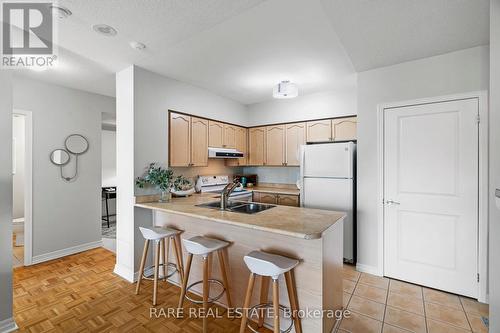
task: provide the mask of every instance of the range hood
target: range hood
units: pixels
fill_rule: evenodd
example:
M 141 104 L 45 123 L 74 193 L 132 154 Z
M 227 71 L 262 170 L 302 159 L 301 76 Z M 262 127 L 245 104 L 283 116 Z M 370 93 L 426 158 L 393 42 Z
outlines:
M 245 157 L 243 153 L 235 149 L 219 148 L 209 147 L 208 150 L 208 158 L 221 158 L 225 159 L 236 158 L 240 158 Z

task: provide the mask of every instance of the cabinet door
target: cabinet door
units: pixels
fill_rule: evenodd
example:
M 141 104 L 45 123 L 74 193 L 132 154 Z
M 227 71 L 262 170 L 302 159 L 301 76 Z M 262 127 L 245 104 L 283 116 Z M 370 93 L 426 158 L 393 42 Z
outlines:
M 236 126 L 227 124 L 224 124 L 224 128 L 223 147 L 226 148 L 236 148 Z
M 212 147 L 221 148 L 223 147 L 224 137 L 224 124 L 219 122 L 211 121 L 209 121 L 209 146 Z
M 260 193 L 258 192 L 252 192 L 252 201 L 255 202 L 260 203 Z
M 261 165 L 265 165 L 265 147 L 266 127 L 258 127 L 249 129 L 249 143 L 248 148 L 249 146 L 248 156 L 249 160 L 248 164 L 255 166 Z
M 244 154 L 244 158 L 234 159 L 227 159 L 226 161 L 226 165 L 229 166 L 243 166 L 247 165 L 248 153 L 247 142 L 248 144 L 248 129 L 240 127 L 236 127 L 235 132 L 236 130 L 236 142 L 235 146 L 236 149 Z
M 208 141 L 209 125 L 209 121 L 201 118 L 191 117 L 191 166 L 208 166 Z
M 285 125 L 274 125 L 272 126 L 266 126 L 266 165 L 275 166 L 284 166 L 285 148 Z
M 191 117 L 184 115 L 170 112 L 170 132 L 169 139 L 170 137 L 169 148 L 169 163 L 171 167 L 189 166 L 191 157 L 191 148 L 190 138 L 191 126 Z
M 259 196 L 260 197 L 259 201 L 260 203 L 273 204 L 277 204 L 277 195 L 272 193 L 260 193 Z
M 306 123 L 307 129 L 307 142 L 324 142 L 332 140 L 332 122 L 328 119 L 329 120 L 310 121 Z
M 278 205 L 292 206 L 297 207 L 299 206 L 299 196 L 295 195 L 287 195 L 279 194 L 278 197 Z
M 286 125 L 286 147 L 285 154 L 286 152 L 285 163 L 286 166 L 300 166 L 299 155 L 300 146 L 306 144 L 306 128 L 305 123 L 294 123 Z
M 332 119 L 332 131 L 333 135 L 332 136 L 334 141 L 340 141 L 357 140 L 357 117 L 348 117 L 350 118 Z

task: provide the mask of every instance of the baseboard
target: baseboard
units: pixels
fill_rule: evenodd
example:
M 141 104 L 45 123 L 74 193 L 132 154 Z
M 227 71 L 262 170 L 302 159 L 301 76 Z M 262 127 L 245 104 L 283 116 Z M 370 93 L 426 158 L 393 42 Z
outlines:
M 374 266 L 357 263 L 356 266 L 356 270 L 360 272 L 366 273 L 378 276 L 383 276 L 383 272 L 380 271 L 378 267 Z
M 72 247 L 64 249 L 58 250 L 41 255 L 33 256 L 32 260 L 32 264 L 36 264 L 56 259 L 88 250 L 100 247 L 102 247 L 102 240 L 92 242 Z
M 18 329 L 18 327 L 13 318 L 10 318 L 0 321 L 0 333 L 7 333 L 12 332 Z
M 135 276 L 136 276 L 132 270 L 125 266 L 117 264 L 115 264 L 115 267 L 113 273 L 119 276 L 129 282 L 132 283 L 135 281 Z

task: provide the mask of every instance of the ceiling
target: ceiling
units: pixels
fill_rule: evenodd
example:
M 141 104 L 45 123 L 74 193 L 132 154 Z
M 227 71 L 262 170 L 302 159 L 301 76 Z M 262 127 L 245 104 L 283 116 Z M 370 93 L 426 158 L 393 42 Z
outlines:
M 216 0 L 59 0 L 59 4 L 70 9 L 74 15 L 59 21 L 58 37 L 60 68 L 39 72 L 25 71 L 21 74 L 64 85 L 110 96 L 114 96 L 114 73 L 132 64 L 166 76 L 198 86 L 245 104 L 251 104 L 271 99 L 272 88 L 278 81 L 287 79 L 298 83 L 301 95 L 354 85 L 353 77 L 356 72 L 488 43 L 488 0 Z M 109 24 L 119 31 L 117 37 L 108 37 L 96 34 L 90 26 L 101 23 Z M 148 47 L 142 51 L 131 49 L 129 41 L 140 41 Z

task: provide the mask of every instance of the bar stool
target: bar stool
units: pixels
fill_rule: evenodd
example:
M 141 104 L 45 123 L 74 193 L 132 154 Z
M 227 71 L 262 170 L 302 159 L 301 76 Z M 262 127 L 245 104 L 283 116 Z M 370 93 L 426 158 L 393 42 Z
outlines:
M 189 239 L 183 239 L 183 243 L 188 253 L 187 263 L 185 267 L 184 279 L 183 282 L 178 306 L 179 310 L 183 307 L 184 297 L 196 304 L 203 304 L 204 313 L 203 320 L 203 333 L 207 332 L 207 319 L 208 304 L 216 301 L 221 298 L 224 293 L 226 294 L 228 308 L 232 308 L 232 304 L 227 276 L 225 258 L 224 260 L 223 249 L 230 245 L 230 243 L 220 240 L 200 236 L 196 236 Z M 188 286 L 187 285 L 189 278 L 193 255 L 201 255 L 203 258 L 203 280 L 195 282 Z M 213 252 L 217 252 L 223 281 L 209 278 L 209 260 Z M 198 301 L 191 298 L 186 293 L 194 286 L 199 284 L 203 282 L 203 301 Z M 210 298 L 209 293 L 209 283 L 215 283 L 221 285 L 223 288 L 222 292 L 217 296 Z
M 295 326 L 295 332 L 302 333 L 301 323 L 298 314 L 299 309 L 295 282 L 291 271 L 299 264 L 298 260 L 274 254 L 258 251 L 253 251 L 244 257 L 244 261 L 251 272 L 247 288 L 243 309 L 240 333 L 244 333 L 247 326 L 249 312 L 258 309 L 269 308 L 272 304 L 274 315 L 274 333 L 286 332 L 290 332 L 293 326 Z M 282 331 L 280 329 L 279 310 L 285 311 L 287 308 L 279 304 L 279 288 L 278 279 L 281 274 L 284 274 L 292 313 L 293 322 L 286 330 Z M 254 306 L 250 309 L 248 309 L 251 299 L 253 291 L 255 279 L 255 275 L 261 276 L 261 283 L 260 304 Z M 273 294 L 273 303 L 268 303 L 269 278 L 272 278 Z M 263 326 L 264 317 L 259 315 L 259 328 Z M 253 332 L 258 332 L 249 325 L 248 328 Z
M 145 240 L 138 278 L 136 288 L 136 294 L 139 294 L 140 286 L 142 279 L 151 280 L 151 277 L 145 276 L 144 274 L 148 251 L 150 241 L 154 241 L 154 263 L 152 267 L 154 267 L 153 288 L 153 306 L 157 306 L 157 294 L 158 280 L 166 280 L 178 271 L 182 284 L 183 278 L 183 274 L 182 251 L 180 243 L 180 230 L 170 228 L 152 227 L 148 228 L 140 227 L 139 228 Z M 168 260 L 169 256 L 170 240 L 173 240 L 174 249 L 176 258 L 176 265 L 169 263 Z M 168 266 L 176 268 L 172 273 L 168 273 Z M 159 278 L 159 268 L 162 267 L 163 274 Z M 160 264 L 160 255 L 162 259 Z

